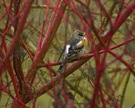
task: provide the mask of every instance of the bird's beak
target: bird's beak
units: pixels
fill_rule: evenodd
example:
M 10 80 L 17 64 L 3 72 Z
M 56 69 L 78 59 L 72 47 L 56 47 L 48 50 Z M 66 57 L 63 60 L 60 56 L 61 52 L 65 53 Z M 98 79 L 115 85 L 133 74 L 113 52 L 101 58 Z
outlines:
M 87 33 L 83 33 L 84 37 L 86 34 Z

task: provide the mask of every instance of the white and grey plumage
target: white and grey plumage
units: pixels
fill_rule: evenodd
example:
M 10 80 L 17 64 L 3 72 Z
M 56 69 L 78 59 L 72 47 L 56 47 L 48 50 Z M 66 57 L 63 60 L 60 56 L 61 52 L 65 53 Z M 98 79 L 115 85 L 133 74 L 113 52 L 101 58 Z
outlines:
M 71 34 L 71 35 L 67 41 L 66 46 L 65 46 L 62 54 L 60 55 L 64 54 L 63 60 L 58 70 L 58 72 L 60 72 L 61 74 L 62 70 L 62 69 L 66 63 L 74 60 L 80 57 L 83 50 L 84 46 L 87 41 L 87 39 L 85 37 L 85 33 L 81 31 L 77 30 L 78 31 L 73 32 L 73 34 Z M 59 60 L 61 58 L 60 56 Z

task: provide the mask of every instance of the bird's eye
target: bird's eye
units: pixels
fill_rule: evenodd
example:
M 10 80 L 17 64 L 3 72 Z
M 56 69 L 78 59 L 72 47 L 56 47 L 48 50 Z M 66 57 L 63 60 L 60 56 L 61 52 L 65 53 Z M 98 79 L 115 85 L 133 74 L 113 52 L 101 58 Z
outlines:
M 80 33 L 77 35 L 82 36 L 83 36 L 83 33 Z

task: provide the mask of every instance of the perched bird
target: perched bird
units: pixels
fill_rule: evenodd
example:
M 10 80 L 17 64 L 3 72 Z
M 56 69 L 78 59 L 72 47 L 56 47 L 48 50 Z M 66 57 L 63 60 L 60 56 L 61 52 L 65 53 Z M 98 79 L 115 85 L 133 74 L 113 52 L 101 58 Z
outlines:
M 78 30 L 74 32 L 73 32 L 67 41 L 66 45 L 65 45 L 64 49 L 63 49 L 59 59 L 58 58 L 58 62 L 63 54 L 63 60 L 58 70 L 59 73 L 61 73 L 63 68 L 65 65 L 67 63 L 74 60 L 79 58 L 82 54 L 84 47 L 87 42 L 87 40 L 85 36 L 85 33 L 79 30 Z

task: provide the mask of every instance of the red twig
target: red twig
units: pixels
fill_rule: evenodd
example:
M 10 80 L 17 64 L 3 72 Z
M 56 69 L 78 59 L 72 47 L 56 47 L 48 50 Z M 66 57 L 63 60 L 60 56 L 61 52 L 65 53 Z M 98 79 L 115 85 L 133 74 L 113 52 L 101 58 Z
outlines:
M 33 1 L 32 0 L 28 2 L 27 5 L 27 6 L 22 17 L 18 26 L 18 28 L 14 37 L 8 50 L 4 58 L 3 59 L 2 63 L 0 65 L 0 69 L 2 69 L 3 69 L 3 65 L 5 68 L 7 61 L 8 63 L 9 59 L 13 52 L 15 48 L 16 47 L 19 40 L 20 34 L 22 33 L 24 25 L 26 21 L 26 19 L 29 13 L 30 9 L 31 6 Z M 0 72 L 1 74 L 2 70 Z
M 42 60 L 46 53 L 54 37 L 54 35 L 56 32 L 62 19 L 62 16 L 57 16 L 55 20 L 56 13 L 57 15 L 58 6 L 60 1 L 57 1 L 53 14 L 49 25 L 48 28 L 47 33 L 46 31 L 46 35 L 44 39 L 41 47 L 42 47 L 40 51 L 35 60 L 34 60 L 32 65 L 28 72 L 27 77 L 26 75 L 26 80 L 30 81 L 32 77 L 36 74 L 36 71 L 34 71 L 35 69 L 38 65 L 41 60 Z M 62 1 L 61 6 L 60 8 L 64 15 L 65 8 L 66 6 L 64 2 L 63 3 Z M 53 24 L 52 26 L 52 22 L 54 22 Z

